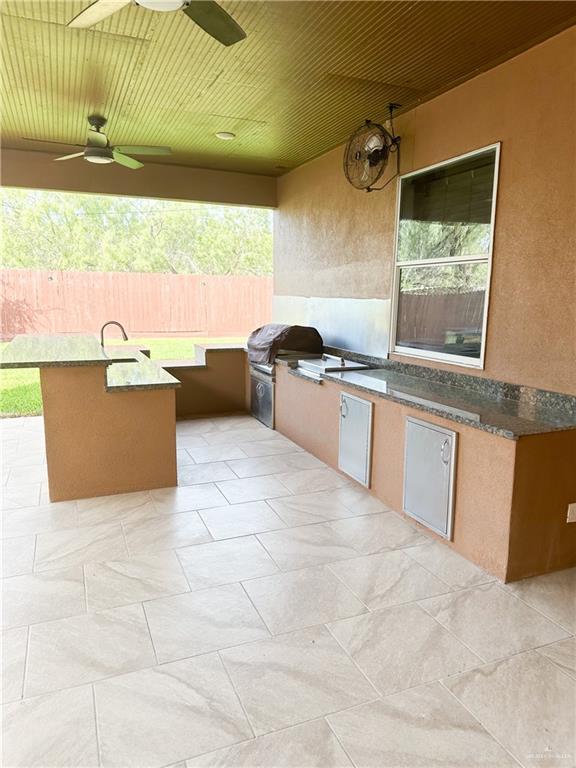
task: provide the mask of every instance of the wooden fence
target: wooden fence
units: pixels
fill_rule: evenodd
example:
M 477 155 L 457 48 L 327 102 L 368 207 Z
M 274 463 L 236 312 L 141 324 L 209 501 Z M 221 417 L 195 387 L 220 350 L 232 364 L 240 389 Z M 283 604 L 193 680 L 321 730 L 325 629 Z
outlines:
M 243 335 L 271 320 L 272 278 L 251 276 L 178 275 L 153 273 L 57 271 L 24 270 L 0 270 L 1 336 L 5 341 L 17 334 L 30 333 L 34 334 L 80 332 L 96 333 L 107 320 L 116 319 L 123 323 L 129 333 L 156 335 L 204 335 L 208 336 Z

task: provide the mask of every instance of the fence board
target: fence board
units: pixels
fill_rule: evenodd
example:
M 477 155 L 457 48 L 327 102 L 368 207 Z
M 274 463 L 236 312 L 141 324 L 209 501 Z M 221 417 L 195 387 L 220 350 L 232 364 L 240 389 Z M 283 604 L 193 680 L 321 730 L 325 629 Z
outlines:
M 42 333 L 97 332 L 103 323 L 110 319 L 119 319 L 131 333 L 160 334 L 244 335 L 271 319 L 272 277 L 242 276 L 183 275 L 150 273 L 19 270 L 0 270 L 1 334 L 4 340 L 23 333 Z

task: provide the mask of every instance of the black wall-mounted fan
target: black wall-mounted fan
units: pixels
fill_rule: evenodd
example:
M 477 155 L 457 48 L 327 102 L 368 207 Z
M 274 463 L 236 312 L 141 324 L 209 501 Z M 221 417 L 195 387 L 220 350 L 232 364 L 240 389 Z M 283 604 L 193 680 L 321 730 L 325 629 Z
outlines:
M 392 121 L 393 111 L 401 105 L 395 104 L 389 104 L 390 116 L 390 131 L 380 124 L 368 120 L 354 132 L 348 141 L 344 152 L 343 165 L 345 175 L 349 183 L 357 189 L 368 192 L 378 189 L 382 189 L 394 178 L 399 174 L 399 155 L 400 137 L 395 135 Z M 397 167 L 395 175 L 381 187 L 374 186 L 382 176 L 387 166 L 389 158 L 392 153 L 396 154 Z

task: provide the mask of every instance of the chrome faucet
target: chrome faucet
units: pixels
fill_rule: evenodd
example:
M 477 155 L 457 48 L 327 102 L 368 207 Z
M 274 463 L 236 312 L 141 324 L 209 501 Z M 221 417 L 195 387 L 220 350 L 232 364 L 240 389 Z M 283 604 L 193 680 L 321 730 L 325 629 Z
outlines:
M 124 328 L 119 322 L 115 321 L 108 321 L 102 326 L 100 334 L 100 342 L 102 347 L 104 347 L 104 329 L 109 325 L 115 325 L 119 327 L 122 333 L 124 341 L 128 341 L 128 337 Z

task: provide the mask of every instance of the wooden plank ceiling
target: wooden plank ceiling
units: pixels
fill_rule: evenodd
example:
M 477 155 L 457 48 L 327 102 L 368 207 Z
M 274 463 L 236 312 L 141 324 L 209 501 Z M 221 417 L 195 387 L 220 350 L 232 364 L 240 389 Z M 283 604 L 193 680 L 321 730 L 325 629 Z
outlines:
M 342 143 L 364 118 L 384 120 L 388 101 L 401 102 L 404 111 L 576 23 L 576 2 L 363 2 L 358 0 L 266 1 L 222 0 L 222 5 L 237 19 L 249 37 L 231 48 L 221 46 L 179 12 L 160 14 L 131 4 L 90 30 L 68 29 L 65 23 L 90 3 L 85 0 L 5 0 L 2 4 L 4 76 L 2 140 L 5 147 L 54 151 L 48 144 L 24 142 L 21 137 L 75 143 L 85 142 L 87 114 L 100 113 L 108 118 L 107 132 L 114 144 L 155 144 L 172 146 L 174 153 L 169 159 L 148 157 L 146 161 L 279 175 Z M 227 143 L 216 138 L 216 131 L 233 131 L 238 138 Z

